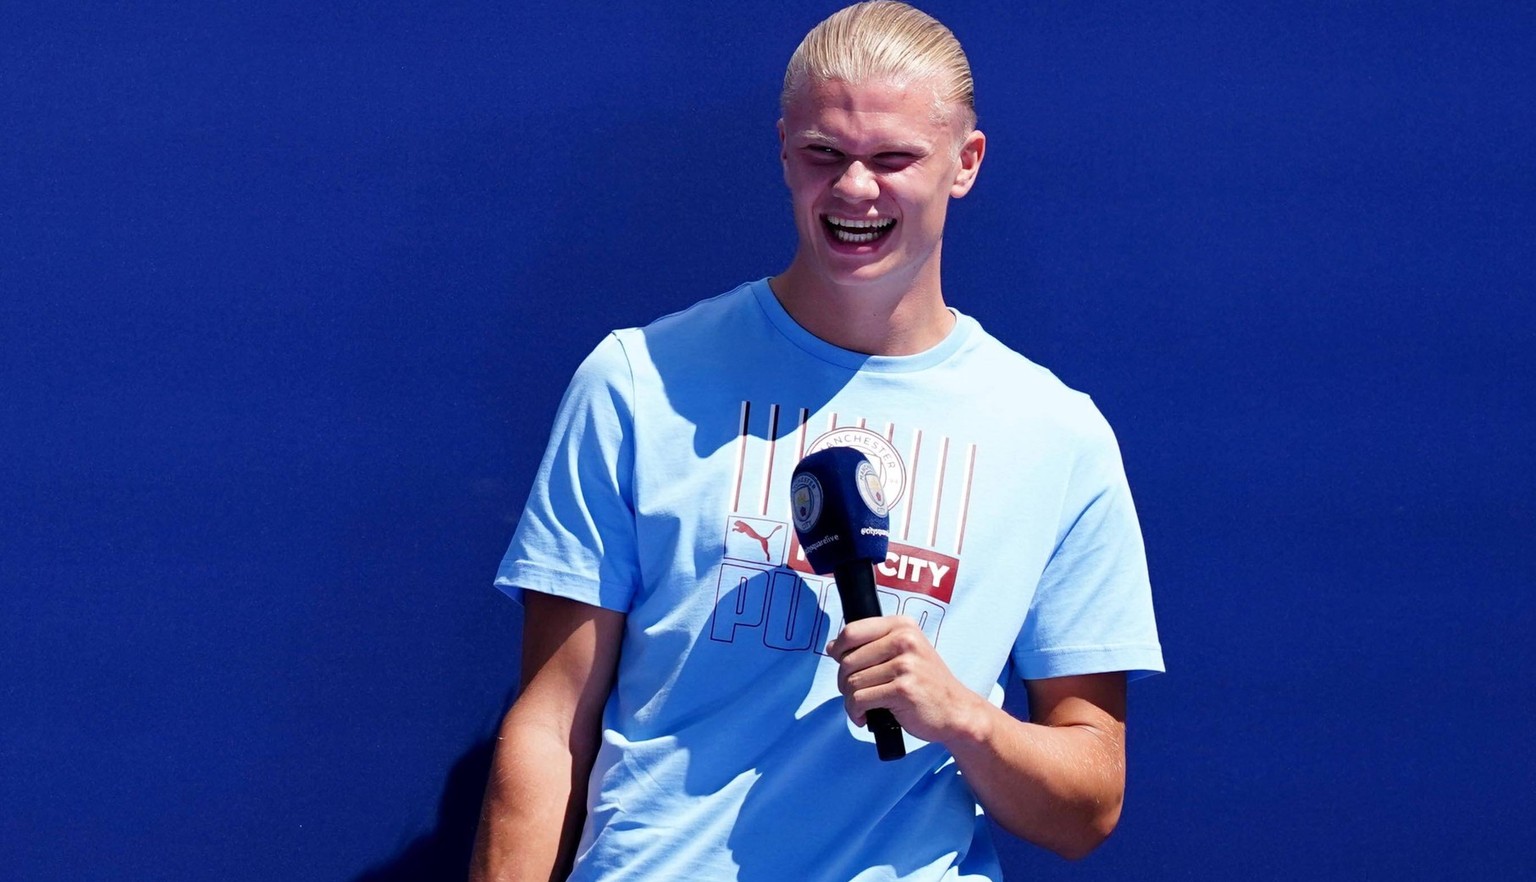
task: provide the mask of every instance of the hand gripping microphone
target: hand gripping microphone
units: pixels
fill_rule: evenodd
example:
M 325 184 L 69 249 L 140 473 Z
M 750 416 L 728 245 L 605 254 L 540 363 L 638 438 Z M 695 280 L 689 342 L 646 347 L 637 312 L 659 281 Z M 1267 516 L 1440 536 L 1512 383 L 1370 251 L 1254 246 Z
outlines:
M 882 615 L 875 588 L 874 565 L 885 560 L 889 541 L 889 514 L 878 472 L 862 452 L 850 447 L 836 445 L 805 456 L 795 468 L 791 481 L 792 514 L 797 536 L 812 570 L 819 575 L 833 573 L 843 607 L 846 622 Z M 867 725 L 874 735 L 880 760 L 896 760 L 906 755 L 902 731 L 889 709 L 875 708 L 866 713 Z

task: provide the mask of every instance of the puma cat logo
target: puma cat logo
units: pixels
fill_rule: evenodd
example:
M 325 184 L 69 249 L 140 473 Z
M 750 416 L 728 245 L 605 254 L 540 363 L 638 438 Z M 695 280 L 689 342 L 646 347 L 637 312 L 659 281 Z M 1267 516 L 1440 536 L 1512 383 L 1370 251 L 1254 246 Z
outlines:
M 771 559 L 768 540 L 782 528 L 782 524 L 776 525 L 772 531 L 765 536 L 760 534 L 743 520 L 735 520 L 731 532 L 742 533 L 757 541 L 762 548 L 765 561 Z

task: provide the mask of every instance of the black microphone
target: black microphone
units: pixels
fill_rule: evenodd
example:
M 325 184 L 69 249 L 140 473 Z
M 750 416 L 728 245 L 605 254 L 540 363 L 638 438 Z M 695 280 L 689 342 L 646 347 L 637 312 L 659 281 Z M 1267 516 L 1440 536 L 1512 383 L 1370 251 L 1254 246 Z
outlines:
M 882 615 L 875 586 L 874 564 L 885 561 L 889 542 L 889 513 L 878 472 L 865 455 L 853 447 L 835 446 L 805 456 L 794 470 L 791 481 L 792 516 L 799 542 L 813 571 L 820 575 L 833 573 L 843 607 L 846 622 Z M 866 714 L 867 726 L 874 735 L 880 760 L 898 760 L 906 754 L 901 728 L 888 709 L 876 708 Z

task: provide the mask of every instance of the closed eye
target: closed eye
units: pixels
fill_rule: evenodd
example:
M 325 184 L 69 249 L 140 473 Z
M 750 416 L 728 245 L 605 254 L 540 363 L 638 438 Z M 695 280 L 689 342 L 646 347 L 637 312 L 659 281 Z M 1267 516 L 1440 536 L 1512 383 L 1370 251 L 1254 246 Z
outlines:
M 821 162 L 834 162 L 840 160 L 843 155 L 840 151 L 825 145 L 808 145 L 803 148 L 804 153 L 814 161 Z

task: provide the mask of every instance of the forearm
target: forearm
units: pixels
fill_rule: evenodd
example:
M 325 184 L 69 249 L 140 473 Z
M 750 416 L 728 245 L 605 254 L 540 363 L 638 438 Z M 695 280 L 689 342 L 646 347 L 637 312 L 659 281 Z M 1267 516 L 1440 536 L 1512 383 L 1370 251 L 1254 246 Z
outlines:
M 965 779 L 990 817 L 1012 834 L 1073 860 L 1087 855 L 1111 833 L 1119 818 L 1124 795 L 1123 726 L 1111 719 L 1103 725 L 1083 724 L 1051 726 L 1021 721 L 977 696 L 962 732 L 945 741 Z
M 1032 723 L 1014 718 L 956 679 L 912 619 L 899 615 L 851 621 L 827 647 L 828 654 L 839 659 L 839 686 L 850 716 L 862 726 L 870 709 L 887 708 L 913 737 L 946 745 L 987 814 L 1011 833 L 1070 858 L 1082 857 L 1103 841 L 1117 823 L 1124 792 L 1125 674 L 1116 672 L 1026 680 Z
M 584 820 L 586 780 L 591 766 L 590 750 L 573 750 L 572 743 L 557 730 L 520 718 L 515 707 L 503 726 L 490 773 L 470 871 L 470 882 L 540 882 L 565 878 L 569 871 Z

